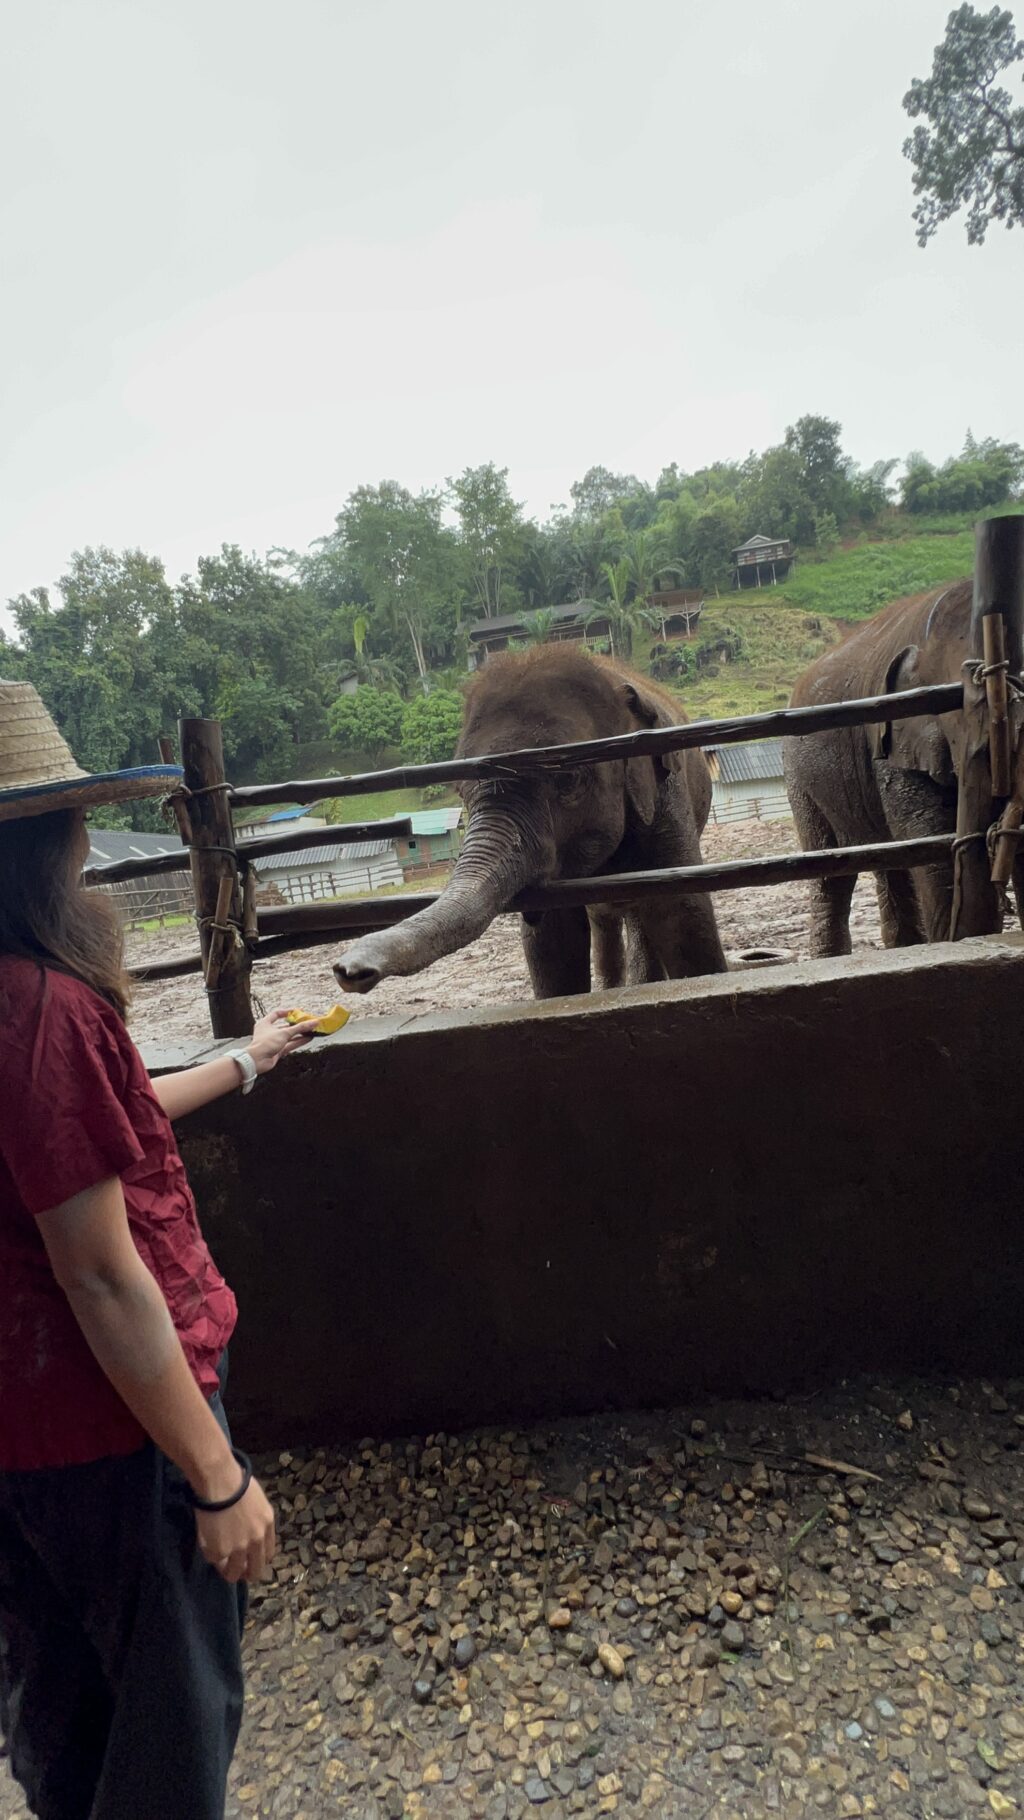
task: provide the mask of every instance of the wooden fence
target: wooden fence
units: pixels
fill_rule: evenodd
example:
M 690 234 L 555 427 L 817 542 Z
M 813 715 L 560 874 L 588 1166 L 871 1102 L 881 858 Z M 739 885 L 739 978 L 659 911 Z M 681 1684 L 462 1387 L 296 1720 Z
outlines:
M 679 750 L 887 722 L 927 714 L 963 713 L 967 722 L 959 781 L 956 834 L 710 865 L 564 880 L 522 893 L 509 908 L 533 911 L 602 902 L 633 902 L 640 896 L 712 892 L 854 873 L 926 866 L 956 856 L 955 926 L 964 906 L 986 904 L 1009 877 L 1024 816 L 1024 739 L 1015 758 L 1007 679 L 1024 668 L 1024 517 L 1008 516 L 978 524 L 971 634 L 964 680 L 877 697 L 636 732 L 618 737 L 351 776 L 233 787 L 225 775 L 219 723 L 187 718 L 179 726 L 184 784 L 171 803 L 188 853 L 92 868 L 85 882 L 100 884 L 191 866 L 200 942 L 199 954 L 138 971 L 147 979 L 203 971 L 214 1036 L 236 1038 L 252 1031 L 250 980 L 252 961 L 283 951 L 363 933 L 402 920 L 435 901 L 436 894 L 406 894 L 384 899 L 257 908 L 251 860 L 263 853 L 343 839 L 351 842 L 411 831 L 407 819 L 256 838 L 236 847 L 232 810 L 279 802 L 302 804 L 321 799 L 437 783 L 509 778 Z M 998 823 L 991 823 L 993 802 L 1003 805 Z M 161 755 L 169 757 L 169 741 L 160 741 Z

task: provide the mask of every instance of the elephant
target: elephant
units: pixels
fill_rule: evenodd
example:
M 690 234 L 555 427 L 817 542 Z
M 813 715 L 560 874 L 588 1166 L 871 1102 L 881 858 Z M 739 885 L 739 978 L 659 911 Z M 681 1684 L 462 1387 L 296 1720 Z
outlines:
M 784 773 L 795 821 L 804 850 L 926 837 L 956 831 L 958 769 L 964 737 L 964 716 L 958 712 L 835 729 L 783 740 Z M 972 581 L 965 579 L 945 588 L 892 603 L 809 666 L 794 688 L 790 706 L 803 707 L 963 680 L 970 639 Z M 953 891 L 952 859 L 923 868 L 876 873 L 883 944 L 888 947 L 949 939 Z M 811 882 L 811 952 L 815 957 L 850 953 L 849 914 L 855 879 L 850 875 Z M 990 902 L 958 925 L 958 934 L 993 934 L 1001 925 L 1001 911 L 994 893 Z
M 466 839 L 446 888 L 435 902 L 406 921 L 357 940 L 334 965 L 335 977 L 347 992 L 368 992 L 386 976 L 414 974 L 475 940 L 523 889 L 568 877 L 701 864 L 699 839 L 711 807 L 711 780 L 703 754 L 694 750 L 476 781 L 460 786 L 468 817 Z M 493 657 L 475 676 L 467 692 L 457 756 L 468 757 L 591 740 L 679 722 L 683 717 L 674 698 L 622 664 L 566 642 Z M 704 895 L 638 900 L 622 910 L 607 904 L 522 914 L 521 933 L 533 994 L 538 999 L 590 991 L 592 974 L 602 987 L 722 972 L 727 966 L 710 898 Z

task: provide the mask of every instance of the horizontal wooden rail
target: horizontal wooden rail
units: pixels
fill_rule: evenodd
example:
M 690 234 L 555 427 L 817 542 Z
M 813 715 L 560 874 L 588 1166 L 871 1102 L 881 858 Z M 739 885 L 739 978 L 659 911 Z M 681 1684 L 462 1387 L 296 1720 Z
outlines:
M 799 736 L 844 726 L 854 726 L 961 710 L 963 702 L 963 683 L 956 682 L 903 692 L 807 708 L 787 709 L 736 718 L 699 721 L 673 727 L 645 729 L 611 738 L 550 747 L 541 747 L 348 776 L 234 787 L 229 797 L 233 808 L 282 803 L 306 804 L 324 798 L 487 778 L 507 778 L 530 770 L 567 768 L 641 756 L 654 756 L 670 751 L 789 736 Z
M 806 852 L 707 865 L 563 880 L 521 893 L 510 907 L 511 912 L 559 909 L 591 903 L 627 904 L 644 897 L 664 897 L 770 886 L 823 877 L 855 874 L 864 871 L 904 870 L 939 863 L 949 858 L 953 835 L 942 835 L 921 839 Z M 253 951 L 255 959 L 333 940 L 349 940 L 407 919 L 436 901 L 438 893 L 408 893 L 297 906 L 271 906 L 258 910 L 258 938 Z M 158 980 L 200 970 L 198 956 L 131 970 L 135 978 Z
M 412 830 L 411 817 L 405 816 L 364 823 L 327 825 L 319 828 L 264 836 L 238 842 L 238 857 L 249 861 L 271 856 L 276 852 L 296 852 L 331 844 L 348 844 L 409 836 Z M 87 886 L 108 885 L 136 878 L 188 870 L 190 863 L 189 848 L 182 849 L 146 858 L 130 859 L 87 868 L 83 874 L 83 883 Z

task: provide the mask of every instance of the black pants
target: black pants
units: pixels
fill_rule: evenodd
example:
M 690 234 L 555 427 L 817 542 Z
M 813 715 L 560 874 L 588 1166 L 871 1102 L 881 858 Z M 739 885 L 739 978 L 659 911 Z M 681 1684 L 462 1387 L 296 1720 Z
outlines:
M 245 1606 L 244 1588 L 229 1586 L 197 1551 L 194 1513 L 185 1498 L 182 1478 L 154 1446 L 137 1453 L 80 1466 L 0 1475 L 0 1723 L 8 1743 L 13 1770 L 39 1820 L 222 1820 L 228 1769 L 239 1729 L 243 1695 L 240 1643 Z M 219 1396 L 211 1405 L 226 1431 Z

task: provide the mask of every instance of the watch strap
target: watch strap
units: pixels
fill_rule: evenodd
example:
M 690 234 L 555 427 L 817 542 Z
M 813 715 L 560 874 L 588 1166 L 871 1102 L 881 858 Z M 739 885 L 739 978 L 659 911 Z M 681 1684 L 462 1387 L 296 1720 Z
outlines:
M 251 1055 L 245 1050 L 238 1049 L 228 1052 L 229 1058 L 237 1064 L 242 1077 L 241 1091 L 244 1096 L 251 1091 L 258 1077 L 258 1071 Z

